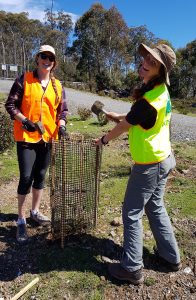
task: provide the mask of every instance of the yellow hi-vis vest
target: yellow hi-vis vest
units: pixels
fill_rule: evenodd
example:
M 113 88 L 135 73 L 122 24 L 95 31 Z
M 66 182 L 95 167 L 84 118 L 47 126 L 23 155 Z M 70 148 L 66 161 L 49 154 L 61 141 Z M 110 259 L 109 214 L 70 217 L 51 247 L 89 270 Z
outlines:
M 171 152 L 170 135 L 170 131 L 169 127 L 171 116 L 171 102 L 169 94 L 167 88 L 165 84 L 161 84 L 156 86 L 151 90 L 147 92 L 142 97 L 155 108 L 157 112 L 157 116 L 156 121 L 153 127 L 147 130 L 143 128 L 139 125 L 134 125 L 130 127 L 129 132 L 129 140 L 130 150 L 132 158 L 136 163 L 141 164 L 150 164 L 159 162 L 163 160 L 169 156 Z
M 29 132 L 23 129 L 21 124 L 18 120 L 14 120 L 14 137 L 16 141 L 21 141 L 33 143 L 38 143 L 42 138 L 45 142 L 49 142 L 52 139 L 58 139 L 58 128 L 56 122 L 57 108 L 60 102 L 55 105 L 56 96 L 55 92 L 53 88 L 51 80 L 49 82 L 47 87 L 45 91 L 43 90 L 38 78 L 34 77 L 32 72 L 27 72 L 24 76 L 24 93 L 20 110 L 22 114 L 33 122 L 41 121 L 44 127 L 45 131 L 42 135 L 37 131 L 33 132 Z M 62 94 L 62 87 L 60 81 L 55 79 L 57 91 L 60 99 Z

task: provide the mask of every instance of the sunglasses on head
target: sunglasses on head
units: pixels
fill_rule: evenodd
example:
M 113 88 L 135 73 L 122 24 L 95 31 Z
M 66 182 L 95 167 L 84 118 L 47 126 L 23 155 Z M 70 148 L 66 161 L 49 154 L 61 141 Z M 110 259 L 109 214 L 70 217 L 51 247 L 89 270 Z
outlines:
M 40 55 L 41 59 L 45 60 L 46 59 L 48 58 L 50 62 L 54 62 L 55 61 L 55 57 L 52 55 L 50 55 L 43 53 L 38 54 Z

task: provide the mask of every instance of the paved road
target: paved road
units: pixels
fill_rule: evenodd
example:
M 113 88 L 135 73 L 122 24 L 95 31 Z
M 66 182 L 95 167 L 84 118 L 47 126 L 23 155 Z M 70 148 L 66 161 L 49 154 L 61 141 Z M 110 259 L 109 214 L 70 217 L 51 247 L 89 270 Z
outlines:
M 88 108 L 90 108 L 94 102 L 94 101 L 99 100 L 103 103 L 105 104 L 105 109 L 107 110 L 111 110 L 118 111 L 122 113 L 123 113 L 127 112 L 130 108 L 130 103 L 126 103 L 121 101 L 117 101 L 112 99 L 108 97 L 102 97 L 95 94 L 90 93 L 76 90 L 68 88 L 66 88 L 66 94 L 68 101 L 69 109 L 70 113 L 74 114 L 77 112 L 77 108 L 80 106 L 84 106 Z M 10 80 L 0 80 L 0 92 L 3 93 L 9 93 L 9 91 L 14 81 Z
M 0 93 L 8 93 L 13 83 L 13 81 L 11 80 L 1 80 L 0 78 Z
M 77 113 L 77 109 L 79 106 L 83 106 L 87 108 L 90 108 L 94 102 L 94 101 L 99 100 L 105 105 L 106 110 L 124 113 L 129 112 L 131 105 L 130 103 L 112 99 L 108 97 L 102 97 L 95 94 L 90 93 L 76 90 L 68 88 L 66 88 L 66 93 L 68 101 L 69 113 L 73 114 Z M 180 141 L 187 141 L 192 140 L 196 141 L 196 118 L 180 114 L 173 113 L 172 118 L 172 139 Z M 0 80 L 0 92 L 4 93 L 8 93 L 13 83 L 13 81 L 4 80 Z

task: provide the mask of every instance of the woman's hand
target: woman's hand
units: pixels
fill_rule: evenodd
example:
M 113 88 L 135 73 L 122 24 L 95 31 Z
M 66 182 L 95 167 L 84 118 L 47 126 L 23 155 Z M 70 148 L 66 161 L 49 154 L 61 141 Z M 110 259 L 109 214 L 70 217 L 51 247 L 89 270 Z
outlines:
M 22 128 L 29 132 L 35 132 L 37 129 L 35 123 L 34 123 L 30 120 L 27 118 L 25 118 L 24 120 L 23 118 L 22 125 L 23 123 Z
M 95 142 L 97 146 L 101 146 L 102 144 L 101 139 L 95 139 Z
M 59 140 L 62 140 L 60 139 L 68 136 L 66 129 L 66 126 L 64 125 L 60 125 L 59 128 L 58 132 L 58 136 Z
M 103 136 L 99 139 L 95 139 L 96 145 L 100 145 L 98 146 L 103 145 L 104 145 L 104 146 L 108 144 L 108 140 L 105 134 L 104 136 Z

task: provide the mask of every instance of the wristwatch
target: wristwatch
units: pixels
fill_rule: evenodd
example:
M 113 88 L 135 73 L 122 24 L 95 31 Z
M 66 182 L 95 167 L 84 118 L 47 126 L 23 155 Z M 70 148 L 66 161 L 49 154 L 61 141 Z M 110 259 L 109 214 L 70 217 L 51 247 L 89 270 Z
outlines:
M 105 135 L 101 137 L 101 143 L 104 145 L 108 144 L 108 140 L 107 142 L 104 142 L 104 139 Z

